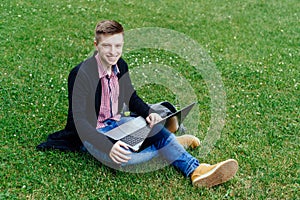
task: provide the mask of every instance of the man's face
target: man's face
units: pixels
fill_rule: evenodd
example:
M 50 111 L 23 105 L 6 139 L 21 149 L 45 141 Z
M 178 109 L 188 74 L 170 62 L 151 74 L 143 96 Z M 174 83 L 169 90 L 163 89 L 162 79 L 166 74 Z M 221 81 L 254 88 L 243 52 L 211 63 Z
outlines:
M 104 65 L 104 67 L 110 67 L 113 65 L 115 65 L 121 56 L 122 54 L 124 40 L 122 32 L 117 34 L 109 35 L 101 35 L 100 39 L 98 44 L 96 44 L 96 47 L 99 53 L 99 55 L 102 65 Z

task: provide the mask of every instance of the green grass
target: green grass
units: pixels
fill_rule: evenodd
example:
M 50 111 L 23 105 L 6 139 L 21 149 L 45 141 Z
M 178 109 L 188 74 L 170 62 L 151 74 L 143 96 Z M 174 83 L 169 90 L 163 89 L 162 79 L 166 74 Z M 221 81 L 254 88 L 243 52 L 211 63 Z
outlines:
M 1 173 L 0 199 L 241 199 L 299 199 L 299 179 L 300 87 L 300 55 L 299 0 L 280 0 L 258 1 L 253 0 L 233 1 L 134 1 L 65 1 L 51 0 L 43 2 L 24 0 L 5 0 L 0 3 L 0 50 L 1 54 L 0 71 L 0 91 L 1 95 L 0 108 L 0 134 Z M 226 94 L 226 123 L 221 136 L 210 153 L 204 157 L 198 157 L 203 162 L 214 163 L 231 157 L 239 161 L 240 168 L 236 178 L 222 185 L 209 189 L 200 189 L 192 187 L 191 183 L 172 167 L 167 167 L 151 173 L 134 174 L 114 171 L 102 165 L 90 155 L 70 152 L 62 153 L 57 151 L 39 152 L 35 150 L 35 146 L 46 139 L 47 135 L 64 127 L 67 113 L 67 76 L 71 68 L 87 57 L 93 49 L 93 30 L 97 22 L 103 19 L 114 19 L 120 21 L 127 30 L 144 27 L 162 27 L 180 32 L 198 42 L 209 54 L 221 73 Z M 210 121 L 210 98 L 204 81 L 199 73 L 185 61 L 168 52 L 141 50 L 124 56 L 131 68 L 156 60 L 161 63 L 171 66 L 187 79 L 196 92 L 200 117 L 199 127 L 200 133 L 194 133 L 203 139 Z M 172 94 L 167 88 L 151 84 L 140 89 L 138 93 L 151 103 L 166 99 L 178 104 L 176 94 Z M 199 151 L 190 149 L 191 154 L 197 157 Z

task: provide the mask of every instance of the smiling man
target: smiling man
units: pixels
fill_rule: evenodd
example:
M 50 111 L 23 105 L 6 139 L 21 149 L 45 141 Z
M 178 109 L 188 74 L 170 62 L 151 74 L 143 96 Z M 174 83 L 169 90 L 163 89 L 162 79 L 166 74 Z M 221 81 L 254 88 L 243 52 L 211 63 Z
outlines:
M 124 38 L 123 33 L 119 33 L 112 35 L 102 34 L 96 35 L 95 39 L 94 44 L 98 52 L 98 55 L 96 56 L 99 60 L 102 65 L 103 69 L 110 75 L 111 71 L 111 67 L 115 65 L 120 58 L 122 54 L 122 51 L 124 42 Z
M 144 163 L 155 157 L 159 157 L 171 164 L 178 169 L 187 177 L 191 178 L 193 185 L 210 187 L 227 181 L 235 175 L 238 169 L 238 164 L 236 160 L 230 159 L 214 165 L 200 164 L 196 158 L 192 156 L 184 149 L 183 144 L 187 143 L 191 146 L 198 142 L 196 137 L 189 137 L 179 140 L 166 128 L 162 126 L 153 125 L 161 119 L 160 115 L 154 112 L 150 108 L 138 95 L 132 85 L 128 71 L 128 67 L 125 61 L 121 59 L 124 41 L 124 31 L 122 25 L 115 21 L 110 20 L 106 20 L 98 23 L 95 30 L 95 39 L 94 43 L 96 50 L 93 56 L 89 58 L 71 70 L 68 81 L 69 103 L 68 121 L 65 129 L 69 138 L 76 138 L 72 141 L 81 141 L 84 145 L 83 150 L 87 150 L 100 161 L 109 166 L 132 166 L 137 164 Z M 128 106 L 131 111 L 144 118 L 153 129 L 144 143 L 147 145 L 139 152 L 132 151 L 124 142 L 111 140 L 103 134 L 129 120 L 133 118 L 120 115 L 124 104 Z

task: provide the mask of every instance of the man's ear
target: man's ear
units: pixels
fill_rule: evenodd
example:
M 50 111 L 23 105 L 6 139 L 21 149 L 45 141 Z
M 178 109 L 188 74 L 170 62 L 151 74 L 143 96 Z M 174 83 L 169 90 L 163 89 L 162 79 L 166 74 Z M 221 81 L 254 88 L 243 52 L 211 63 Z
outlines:
M 96 40 L 94 40 L 94 46 L 96 51 L 99 51 L 98 48 L 97 44 L 98 46 L 98 44 Z

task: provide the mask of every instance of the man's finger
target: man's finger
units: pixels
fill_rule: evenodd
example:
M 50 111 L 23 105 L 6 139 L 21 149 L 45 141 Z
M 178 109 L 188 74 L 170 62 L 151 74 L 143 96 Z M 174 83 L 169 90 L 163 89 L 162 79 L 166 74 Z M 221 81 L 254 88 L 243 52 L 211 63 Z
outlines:
M 114 152 L 112 155 L 113 160 L 118 162 L 118 164 L 122 163 L 127 162 L 132 158 L 130 157 L 129 157 L 119 152 Z
M 129 149 L 128 145 L 125 143 L 121 141 L 118 141 L 119 149 L 121 151 L 125 153 L 126 154 L 130 154 L 132 152 L 128 151 Z M 124 152 L 126 151 L 126 153 Z M 125 148 L 125 151 L 124 150 Z
M 110 156 L 114 163 L 115 162 L 117 164 L 122 164 L 120 162 L 116 160 L 113 156 Z
M 114 154 L 115 155 L 120 158 L 125 160 L 129 160 L 130 158 L 130 157 L 126 155 L 128 155 L 128 151 L 121 150 L 123 151 L 119 151 Z M 129 153 L 130 155 L 130 152 Z

